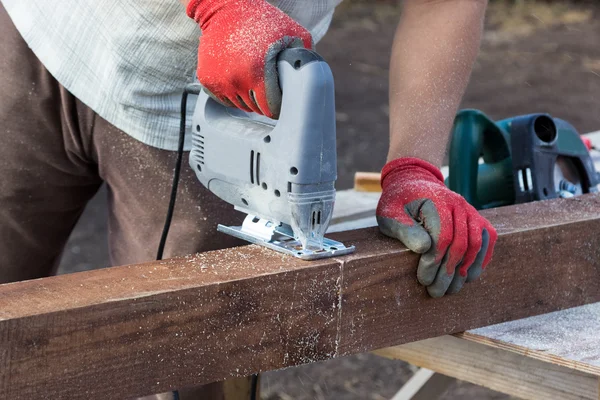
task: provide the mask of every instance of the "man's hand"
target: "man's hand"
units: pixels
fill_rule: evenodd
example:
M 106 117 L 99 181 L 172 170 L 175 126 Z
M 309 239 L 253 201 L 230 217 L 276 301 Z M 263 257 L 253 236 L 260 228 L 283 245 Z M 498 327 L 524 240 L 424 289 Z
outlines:
M 282 95 L 279 85 L 276 62 L 278 54 L 286 48 L 295 47 L 312 48 L 312 39 L 310 33 L 287 15 L 264 0 L 191 0 L 187 6 L 187 14 L 199 24 L 202 31 L 198 53 L 198 66 L 197 73 L 199 81 L 211 94 L 214 98 L 226 105 L 233 105 L 248 112 L 253 111 L 275 119 L 279 116 Z
M 484 218 L 461 196 L 449 190 L 444 184 L 441 172 L 432 164 L 416 158 L 406 157 L 389 162 L 383 169 L 381 179 L 383 191 L 377 210 L 377 218 L 380 229 L 385 235 L 398 239 L 411 250 L 421 254 L 417 272 L 418 281 L 426 287 L 431 296 L 440 297 L 447 293 L 455 293 L 460 290 L 464 283 L 476 279 L 491 259 L 497 234 L 492 225 Z
M 383 233 L 399 239 L 410 249 L 421 254 L 418 270 L 418 279 L 434 297 L 458 291 L 467 280 L 475 279 L 490 260 L 496 237 L 495 230 L 465 199 L 445 187 L 438 167 L 442 163 L 453 122 L 467 84 L 479 47 L 487 0 L 403 0 L 403 8 L 392 51 L 390 71 L 390 145 L 387 164 L 382 171 L 383 192 L 377 211 L 379 226 Z

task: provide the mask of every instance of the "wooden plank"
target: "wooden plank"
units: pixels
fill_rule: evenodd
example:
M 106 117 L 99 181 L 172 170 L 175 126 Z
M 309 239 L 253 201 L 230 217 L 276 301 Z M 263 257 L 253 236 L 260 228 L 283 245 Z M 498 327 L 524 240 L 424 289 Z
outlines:
M 495 325 L 458 334 L 459 337 L 548 362 L 600 376 L 600 302 L 587 305 Z
M 363 172 L 359 171 L 355 173 L 353 191 L 363 193 L 363 192 L 368 193 L 380 193 L 382 190 L 380 182 L 381 180 L 381 174 L 378 172 Z M 448 166 L 442 166 L 441 171 L 445 179 L 448 175 Z
M 435 338 L 379 350 L 374 353 L 390 358 L 399 359 L 418 366 L 520 398 L 537 400 L 556 399 L 568 400 L 599 399 L 599 384 L 597 376 L 577 371 L 485 345 L 450 336 Z
M 354 178 L 354 190 L 358 192 L 381 192 L 381 188 L 380 181 L 381 177 L 380 173 L 372 172 L 356 172 Z
M 129 398 L 253 373 L 257 371 L 333 358 L 336 350 L 337 303 L 339 294 L 339 263 L 333 260 L 309 263 L 294 259 L 254 246 L 202 254 L 186 258 L 72 274 L 0 286 L 0 398 L 26 399 L 43 398 L 62 399 Z
M 347 221 L 341 221 L 329 226 L 329 228 L 327 231 L 327 236 L 331 236 L 329 234 L 333 232 L 340 232 L 352 230 L 361 229 L 369 227 L 373 227 L 378 225 L 375 215 L 363 218 L 355 218 L 354 216 L 350 216 Z
M 354 190 L 345 190 L 336 192 L 336 200 L 333 213 L 327 233 L 346 231 L 375 226 L 377 225 L 375 212 L 381 193 L 373 192 L 358 192 Z
M 343 191 L 337 191 L 336 196 L 335 205 L 332 217 L 330 223 L 330 227 L 337 226 L 335 225 L 353 220 L 375 217 L 375 212 L 381 193 L 373 192 L 359 192 L 352 190 L 347 190 Z M 327 231 L 331 232 L 331 229 Z
M 312 362 L 470 329 L 593 302 L 600 301 L 600 195 L 588 195 L 566 200 L 553 200 L 490 210 L 484 213 L 498 229 L 499 237 L 495 258 L 481 280 L 465 286 L 461 294 L 433 300 L 415 280 L 417 256 L 403 248 L 397 241 L 382 236 L 376 228 L 340 233 L 336 238 L 357 246 L 357 253 L 341 258 L 306 263 L 253 245 L 157 262 L 98 270 L 23 282 L 0 285 L 0 398 L 22 399 L 43 398 L 62 399 L 125 398 L 210 382 L 272 369 Z

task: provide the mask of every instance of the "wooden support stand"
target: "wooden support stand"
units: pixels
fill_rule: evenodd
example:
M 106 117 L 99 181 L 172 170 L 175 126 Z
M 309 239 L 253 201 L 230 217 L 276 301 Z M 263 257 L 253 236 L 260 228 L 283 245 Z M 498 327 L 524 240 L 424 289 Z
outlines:
M 466 334 L 460 337 L 446 336 L 434 338 L 376 351 L 375 354 L 390 358 L 402 360 L 427 369 L 417 371 L 416 377 L 421 378 L 415 385 L 416 389 L 406 385 L 393 400 L 423 398 L 419 394 L 428 393 L 426 398 L 433 400 L 447 388 L 449 377 L 466 381 L 523 399 L 542 400 L 551 399 L 580 400 L 585 399 L 596 400 L 600 398 L 599 386 L 600 368 L 583 371 L 568 363 L 561 363 L 557 356 L 554 362 L 541 360 L 523 353 L 503 349 L 478 342 Z M 443 375 L 434 374 L 429 368 Z M 431 376 L 434 382 L 427 381 Z

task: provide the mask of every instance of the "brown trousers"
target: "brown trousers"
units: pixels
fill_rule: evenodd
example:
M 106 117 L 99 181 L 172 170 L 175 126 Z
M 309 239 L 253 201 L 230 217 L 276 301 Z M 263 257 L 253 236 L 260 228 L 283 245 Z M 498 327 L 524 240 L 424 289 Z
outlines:
M 167 210 L 176 153 L 150 147 L 132 138 L 110 124 L 72 95 L 53 78 L 28 47 L 14 26 L 4 8 L 0 6 L 0 283 L 44 277 L 53 274 L 66 241 L 87 203 L 105 181 L 108 187 L 109 225 L 109 249 L 112 266 L 142 262 L 154 259 Z M 239 224 L 242 216 L 202 187 L 187 163 L 187 153 L 183 165 L 175 212 L 164 254 L 164 258 L 232 246 L 237 243 L 233 238 L 215 233 L 217 223 Z M 213 384 L 213 388 L 206 395 L 183 398 L 220 398 Z

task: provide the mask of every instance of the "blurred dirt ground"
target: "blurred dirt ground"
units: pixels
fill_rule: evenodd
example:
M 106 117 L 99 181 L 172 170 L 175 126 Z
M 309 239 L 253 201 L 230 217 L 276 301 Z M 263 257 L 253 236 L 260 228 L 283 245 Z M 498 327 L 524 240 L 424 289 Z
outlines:
M 600 130 L 600 7 L 597 2 L 547 2 L 527 0 L 491 0 L 482 48 L 463 102 L 463 107 L 479 108 L 495 119 L 541 111 L 569 120 L 580 132 Z M 354 1 L 339 6 L 329 33 L 316 47 L 332 66 L 336 83 L 338 133 L 339 189 L 350 188 L 355 170 L 376 171 L 384 165 L 388 142 L 388 120 L 387 91 L 389 55 L 394 32 L 400 11 L 393 1 Z M 389 399 L 412 374 L 414 368 L 404 363 L 387 360 L 367 354 L 263 374 L 263 398 L 271 400 L 308 399 Z M 101 190 L 90 204 L 75 230 L 65 250 L 61 268 L 61 272 L 73 272 L 108 265 L 106 246 L 106 212 L 105 191 Z M 499 399 L 508 397 L 477 386 L 457 381 L 445 395 L 444 399 Z

